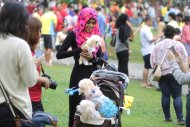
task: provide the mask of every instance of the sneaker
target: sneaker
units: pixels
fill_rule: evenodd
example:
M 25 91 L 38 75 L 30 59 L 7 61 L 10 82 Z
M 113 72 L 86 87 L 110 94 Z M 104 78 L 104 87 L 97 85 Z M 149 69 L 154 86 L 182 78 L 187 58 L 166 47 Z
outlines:
M 178 125 L 185 125 L 186 121 L 185 123 L 185 120 L 181 119 L 183 120 L 178 120 Z
M 170 122 L 173 120 L 171 118 L 165 118 L 165 120 L 163 121 Z

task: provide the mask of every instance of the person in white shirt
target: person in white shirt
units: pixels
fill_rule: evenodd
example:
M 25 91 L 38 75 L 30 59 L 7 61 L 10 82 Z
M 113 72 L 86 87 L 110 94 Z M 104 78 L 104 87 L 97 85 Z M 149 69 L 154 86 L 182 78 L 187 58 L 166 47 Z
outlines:
M 65 39 L 67 35 L 67 28 L 62 28 L 62 31 L 59 31 L 56 36 L 56 41 L 55 46 L 57 51 L 58 51 L 60 47 L 62 44 L 62 43 Z
M 27 27 L 27 23 L 29 15 L 27 10 L 21 3 L 15 2 L 5 2 L 5 3 L 1 10 L 0 15 L 0 52 L 1 50 L 0 57 L 0 77 L 1 85 L 3 85 L 14 107 L 16 114 L 22 119 L 32 119 L 32 107 L 28 89 L 28 87 L 35 85 L 38 79 L 38 73 L 36 69 L 28 43 L 24 40 L 27 40 L 28 32 Z M 8 104 L 5 102 L 5 97 L 0 89 L 0 127 L 17 127 L 11 111 Z
M 170 14 L 169 12 L 169 21 L 168 25 L 173 26 L 175 28 L 179 28 L 179 26 L 176 20 L 176 16 L 175 13 L 171 12 Z
M 151 68 L 150 61 L 150 55 L 154 47 L 154 41 L 155 41 L 164 35 L 161 34 L 157 36 L 153 37 L 153 35 L 151 31 L 152 21 L 151 17 L 147 16 L 145 19 L 145 25 L 141 28 L 140 33 L 140 38 L 141 44 L 142 48 L 141 46 L 141 51 L 143 58 L 144 62 L 143 79 L 143 81 L 142 86 L 146 88 L 151 88 L 149 83 L 148 80 L 149 69 Z

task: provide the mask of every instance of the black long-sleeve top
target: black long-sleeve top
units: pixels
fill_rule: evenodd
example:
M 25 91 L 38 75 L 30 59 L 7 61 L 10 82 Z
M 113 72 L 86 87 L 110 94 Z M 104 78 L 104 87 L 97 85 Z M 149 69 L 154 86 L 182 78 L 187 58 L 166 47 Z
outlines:
M 132 32 L 129 26 L 127 25 L 123 25 L 119 27 L 119 38 L 121 42 L 122 43 L 126 43 L 126 40 L 131 36 Z
M 82 51 L 82 49 L 81 48 L 77 46 L 77 43 L 75 38 L 75 33 L 73 31 L 69 33 L 63 42 L 61 46 L 56 55 L 57 59 L 61 59 L 66 58 L 73 56 L 75 61 L 75 62 L 71 75 L 70 79 L 70 83 L 69 88 L 76 87 L 77 89 L 79 81 L 84 78 L 89 78 L 93 71 L 97 70 L 97 65 L 102 65 L 103 63 L 104 62 L 100 59 L 98 58 L 102 57 L 102 55 L 101 46 L 99 49 L 97 53 L 96 52 L 96 57 L 95 57 L 90 61 L 94 64 L 88 66 L 82 65 L 84 64 L 79 65 L 79 62 L 80 54 Z M 71 49 L 73 50 L 68 50 L 69 47 L 73 48 Z

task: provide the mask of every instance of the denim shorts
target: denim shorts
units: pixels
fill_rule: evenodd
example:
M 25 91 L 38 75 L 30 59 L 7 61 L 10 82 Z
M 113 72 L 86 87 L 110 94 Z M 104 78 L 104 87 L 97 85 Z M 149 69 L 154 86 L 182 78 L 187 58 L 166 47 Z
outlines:
M 150 54 L 143 56 L 144 63 L 144 67 L 147 69 L 151 69 L 150 60 Z

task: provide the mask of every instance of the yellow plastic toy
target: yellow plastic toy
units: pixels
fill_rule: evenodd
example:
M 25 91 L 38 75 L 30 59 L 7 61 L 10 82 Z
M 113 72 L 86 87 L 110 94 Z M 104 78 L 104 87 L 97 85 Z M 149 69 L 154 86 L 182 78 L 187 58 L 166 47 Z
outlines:
M 134 98 L 135 97 L 131 96 L 124 95 L 124 101 L 123 105 L 124 105 L 123 109 L 127 110 L 127 114 L 130 114 L 130 109 L 134 100 Z

